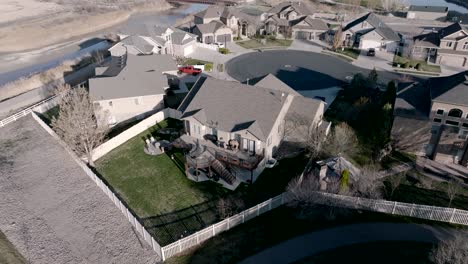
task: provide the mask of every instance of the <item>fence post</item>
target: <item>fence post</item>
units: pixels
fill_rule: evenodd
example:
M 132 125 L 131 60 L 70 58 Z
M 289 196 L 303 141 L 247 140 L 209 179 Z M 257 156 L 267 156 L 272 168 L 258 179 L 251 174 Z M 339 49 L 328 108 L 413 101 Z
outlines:
M 197 232 L 196 234 L 197 244 L 199 244 L 199 233 Z
M 358 209 L 358 205 L 360 200 L 360 196 L 359 198 L 358 196 L 355 204 L 355 209 Z
M 230 218 L 227 218 L 227 230 L 231 229 L 230 228 Z
M 434 219 L 432 218 L 434 209 L 432 208 L 431 207 L 431 212 L 429 218 L 430 220 Z
M 256 209 L 257 213 L 256 216 L 259 216 L 259 207 L 260 209 L 259 205 L 261 204 L 257 204 Z
M 212 228 L 212 233 L 214 237 L 215 235 L 215 226 L 213 223 Z
M 454 216 L 456 211 L 456 208 L 453 208 L 453 209 L 450 220 L 449 222 L 452 223 L 453 221 Z
M 181 246 L 181 242 L 180 241 L 182 240 L 178 240 L 178 243 L 179 253 L 182 252 Z
M 242 223 L 246 222 L 245 221 L 245 209 L 242 213 Z
M 272 199 L 269 199 L 269 212 L 271 210 L 272 204 Z
M 413 202 L 411 209 L 410 216 L 414 215 L 413 214 L 414 206 L 415 206 Z
M 392 211 L 392 216 L 394 214 L 397 203 L 395 200 L 394 205 Z
M 164 248 L 165 247 L 161 248 L 161 252 L 162 256 L 161 256 L 163 261 L 165 261 L 165 252 Z

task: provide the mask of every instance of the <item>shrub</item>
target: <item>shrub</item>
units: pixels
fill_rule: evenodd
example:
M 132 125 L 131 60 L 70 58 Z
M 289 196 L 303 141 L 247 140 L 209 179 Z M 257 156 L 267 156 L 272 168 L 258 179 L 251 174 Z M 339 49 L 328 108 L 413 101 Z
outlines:
M 418 71 L 421 71 L 422 70 L 422 66 L 421 63 L 417 63 L 415 67 Z
M 410 63 L 408 62 L 406 62 L 402 64 L 402 68 L 406 68 L 405 69 L 410 67 Z
M 219 48 L 218 51 L 222 54 L 229 54 L 230 52 L 230 50 L 226 48 Z
M 267 39 L 274 41 L 277 39 L 275 35 L 271 35 L 267 37 L 269 38 Z
M 348 189 L 349 183 L 349 170 L 345 169 L 346 170 L 343 170 L 341 175 L 340 182 L 340 191 L 346 191 Z

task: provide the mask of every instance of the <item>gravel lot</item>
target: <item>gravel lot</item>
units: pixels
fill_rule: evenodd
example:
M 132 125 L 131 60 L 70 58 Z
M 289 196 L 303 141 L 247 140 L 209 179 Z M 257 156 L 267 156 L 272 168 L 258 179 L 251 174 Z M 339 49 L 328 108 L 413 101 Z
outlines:
M 132 230 L 131 225 L 109 199 L 78 166 L 67 153 L 30 115 L 0 129 L 0 228 L 23 256 L 31 263 L 153 263 L 160 259 L 138 235 Z

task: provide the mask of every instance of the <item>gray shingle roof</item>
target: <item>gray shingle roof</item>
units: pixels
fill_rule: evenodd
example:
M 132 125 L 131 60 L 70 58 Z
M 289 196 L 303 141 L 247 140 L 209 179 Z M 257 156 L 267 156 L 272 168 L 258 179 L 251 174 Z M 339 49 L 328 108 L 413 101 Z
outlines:
M 437 32 L 432 32 L 425 34 L 416 36 L 413 38 L 415 46 L 433 48 L 438 48 L 440 44 L 440 39 Z
M 465 30 L 464 26 L 463 28 L 459 23 L 455 23 L 439 30 L 439 35 L 440 39 L 442 39 L 457 32 L 461 30 Z
M 224 11 L 224 8 L 219 6 L 209 6 L 208 8 L 200 12 L 195 14 L 194 16 L 202 18 L 220 18 Z
M 97 77 L 89 80 L 89 86 L 90 96 L 95 100 L 106 100 L 120 98 L 143 96 L 160 94 L 164 94 L 164 88 L 168 86 L 167 77 L 162 73 L 165 71 L 177 70 L 176 64 L 170 55 L 159 55 L 137 56 L 129 54 L 125 65 L 116 76 L 106 77 Z M 117 67 L 116 65 L 112 65 L 111 68 Z
M 204 24 L 198 24 L 195 26 L 202 34 L 211 33 L 215 33 L 218 29 L 226 27 L 224 24 L 218 21 L 211 21 L 210 23 Z
M 412 5 L 409 7 L 409 11 L 426 12 L 444 13 L 448 12 L 448 7 L 442 6 L 426 6 L 416 5 Z
M 286 95 L 279 91 L 229 81 L 219 80 L 208 77 L 201 77 L 194 86 L 184 100 L 179 109 L 183 114 L 182 118 L 192 116 L 201 122 L 214 126 L 224 131 L 232 132 L 246 129 L 247 130 L 261 140 L 266 140 L 286 100 Z
M 305 16 L 298 19 L 297 20 L 291 21 L 290 25 L 293 27 L 297 25 L 299 23 L 303 21 L 310 25 L 305 28 L 316 30 L 321 30 L 326 31 L 329 29 L 326 23 L 320 19 L 315 19 L 310 16 Z M 300 28 L 304 26 L 296 26 Z
M 445 77 L 433 78 L 429 80 L 428 84 L 430 88 L 430 95 L 432 100 L 445 103 L 468 106 L 468 70 L 457 74 Z
M 296 11 L 300 15 L 312 15 L 314 11 L 310 10 L 310 9 L 308 5 L 300 1 L 293 2 L 289 1 L 285 1 L 271 8 L 268 12 L 268 13 L 272 13 L 276 14 L 290 7 Z
M 300 94 L 273 75 L 274 74 L 269 74 L 263 78 L 258 82 L 254 85 L 256 86 L 270 89 L 288 93 L 294 95 L 300 95 Z
M 348 23 L 343 29 L 343 31 L 346 31 L 359 24 L 365 21 L 371 25 L 379 35 L 386 39 L 391 40 L 397 41 L 400 40 L 400 36 L 383 22 L 379 17 L 374 14 L 375 13 L 370 12 L 358 18 Z
M 144 39 L 139 36 L 129 36 L 121 41 L 122 44 L 129 45 L 133 46 L 143 53 L 149 53 L 153 50 L 153 46 Z

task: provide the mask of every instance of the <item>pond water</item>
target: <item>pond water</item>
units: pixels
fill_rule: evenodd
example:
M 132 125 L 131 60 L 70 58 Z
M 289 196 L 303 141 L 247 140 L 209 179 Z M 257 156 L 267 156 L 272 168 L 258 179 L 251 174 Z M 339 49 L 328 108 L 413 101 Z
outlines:
M 414 5 L 418 5 L 437 6 L 447 6 L 449 9 L 449 11 L 456 11 L 462 13 L 468 13 L 468 9 L 464 7 L 451 3 L 449 3 L 443 0 L 407 0 L 408 3 Z

